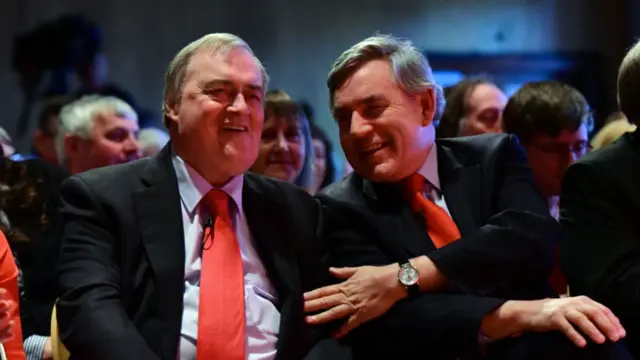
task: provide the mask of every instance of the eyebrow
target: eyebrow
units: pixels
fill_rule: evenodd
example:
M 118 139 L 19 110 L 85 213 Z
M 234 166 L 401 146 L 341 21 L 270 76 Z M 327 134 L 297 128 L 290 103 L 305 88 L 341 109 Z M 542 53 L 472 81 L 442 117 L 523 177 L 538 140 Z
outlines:
M 211 88 L 217 86 L 233 87 L 234 83 L 228 80 L 221 80 L 218 79 L 214 80 L 208 81 L 203 84 L 203 88 L 206 89 Z M 245 86 L 251 90 L 258 91 L 263 91 L 263 87 L 259 85 L 253 84 L 246 84 Z
M 378 102 L 384 99 L 382 96 L 378 95 L 371 95 L 364 98 L 355 100 L 350 102 L 351 103 L 344 104 L 334 108 L 333 112 L 334 114 L 338 112 L 346 110 L 349 106 L 357 105 L 355 106 L 367 105 Z

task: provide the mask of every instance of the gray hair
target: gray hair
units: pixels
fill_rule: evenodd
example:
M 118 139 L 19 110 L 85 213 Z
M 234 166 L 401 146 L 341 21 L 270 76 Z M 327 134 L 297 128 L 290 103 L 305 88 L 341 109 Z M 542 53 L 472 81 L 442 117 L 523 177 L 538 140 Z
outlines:
M 131 106 L 121 99 L 111 96 L 87 95 L 70 103 L 62 108 L 59 116 L 58 127 L 55 142 L 57 156 L 60 164 L 64 164 L 66 160 L 65 143 L 65 136 L 72 135 L 86 139 L 90 138 L 94 127 L 94 123 L 97 115 L 108 113 L 114 113 L 119 116 L 127 117 L 137 121 L 137 115 Z
M 640 105 L 637 100 L 637 97 L 640 92 L 640 41 L 633 46 L 625 56 L 620 66 L 618 74 L 617 83 L 618 102 L 621 110 L 630 122 L 636 124 L 640 123 Z
M 334 95 L 336 91 L 355 72 L 365 64 L 371 61 L 381 59 L 389 61 L 393 70 L 394 81 L 406 92 L 412 95 L 421 93 L 431 87 L 435 93 L 436 108 L 433 123 L 437 126 L 445 106 L 445 101 L 442 88 L 435 83 L 432 70 L 426 57 L 411 41 L 398 38 L 391 35 L 375 35 L 360 42 L 343 52 L 334 63 L 328 77 L 327 84 L 330 94 L 330 105 L 333 109 Z
M 266 90 L 269 81 L 269 77 L 266 70 L 249 45 L 242 39 L 235 35 L 227 33 L 212 33 L 204 36 L 192 42 L 179 51 L 171 61 L 165 75 L 165 81 L 163 95 L 163 104 L 162 109 L 164 117 L 164 124 L 167 128 L 169 124 L 166 114 L 168 107 L 180 102 L 182 89 L 187 69 L 193 55 L 198 51 L 203 49 L 215 54 L 223 55 L 235 49 L 241 48 L 250 52 L 254 57 L 261 70 L 262 75 L 263 87 Z

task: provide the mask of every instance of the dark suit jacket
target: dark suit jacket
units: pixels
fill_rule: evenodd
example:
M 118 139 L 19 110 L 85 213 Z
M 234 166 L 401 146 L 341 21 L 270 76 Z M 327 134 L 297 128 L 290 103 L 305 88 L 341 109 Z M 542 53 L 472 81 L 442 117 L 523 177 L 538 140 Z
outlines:
M 632 134 L 625 134 L 612 145 L 588 154 L 569 168 L 564 177 L 561 198 L 561 223 L 565 232 L 561 247 L 562 266 L 569 284 L 571 295 L 585 294 L 609 307 L 621 320 L 627 331 L 626 342 L 634 357 L 640 359 L 640 135 L 637 131 Z
M 437 140 L 439 177 L 447 206 L 463 237 L 448 246 L 436 250 L 426 232 L 423 218 L 413 213 L 403 194 L 400 184 L 371 182 L 354 174 L 324 191 L 319 197 L 324 209 L 333 266 L 385 265 L 396 262 L 401 263 L 418 256 L 427 254 L 448 280 L 450 287 L 447 291 L 422 295 L 399 302 L 383 316 L 356 329 L 347 341 L 351 343 L 355 358 L 389 357 L 393 358 L 412 357 L 417 353 L 433 359 L 476 355 L 478 351 L 479 327 L 484 316 L 501 305 L 507 299 L 529 299 L 553 296 L 547 281 L 553 265 L 553 248 L 559 235 L 559 225 L 549 215 L 545 202 L 535 187 L 522 150 L 515 137 L 501 134 Z
M 159 359 L 174 360 L 178 351 L 183 305 L 185 250 L 178 186 L 168 146 L 155 157 L 117 166 L 94 170 L 70 178 L 62 184 L 63 245 L 59 267 L 59 277 L 63 294 L 59 300 L 57 313 L 62 341 L 75 359 L 146 360 Z M 328 272 L 325 245 L 317 236 L 321 222 L 320 205 L 302 190 L 289 184 L 246 173 L 243 194 L 243 205 L 257 250 L 277 291 L 278 297 L 277 306 L 281 314 L 277 359 L 301 359 L 315 342 L 317 332 L 305 325 L 302 293 L 325 284 Z

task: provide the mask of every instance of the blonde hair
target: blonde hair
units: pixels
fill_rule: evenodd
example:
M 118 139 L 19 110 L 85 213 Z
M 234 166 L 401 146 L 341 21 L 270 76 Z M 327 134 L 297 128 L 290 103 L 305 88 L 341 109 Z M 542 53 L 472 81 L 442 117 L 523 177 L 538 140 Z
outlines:
M 180 102 L 180 96 L 187 69 L 191 59 L 196 52 L 203 49 L 209 51 L 214 54 L 223 55 L 235 49 L 241 48 L 246 50 L 253 55 L 262 73 L 263 88 L 266 89 L 269 81 L 269 77 L 266 70 L 249 45 L 242 39 L 235 35 L 227 33 L 210 33 L 192 42 L 180 50 L 171 61 L 165 74 L 165 78 L 162 109 L 165 128 L 170 124 L 166 114 L 168 107 Z
M 600 149 L 610 144 L 619 138 L 619 137 L 628 132 L 632 132 L 636 130 L 636 125 L 629 123 L 626 118 L 616 120 L 612 121 L 605 125 L 593 138 L 591 142 L 592 149 L 595 150 Z

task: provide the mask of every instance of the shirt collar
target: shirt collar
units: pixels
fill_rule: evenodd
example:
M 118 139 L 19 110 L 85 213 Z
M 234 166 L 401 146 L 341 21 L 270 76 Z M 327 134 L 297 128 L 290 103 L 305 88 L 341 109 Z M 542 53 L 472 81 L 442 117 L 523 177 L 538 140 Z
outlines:
M 176 154 L 172 153 L 172 162 L 177 178 L 179 193 L 184 206 L 191 216 L 202 199 L 210 190 L 215 188 L 194 169 Z M 234 177 L 221 188 L 216 188 L 223 191 L 229 195 L 235 205 L 237 211 L 241 210 L 243 183 L 243 175 L 239 175 Z
M 441 191 L 440 182 L 438 170 L 437 147 L 435 143 L 429 152 L 429 153 L 425 162 L 418 172 L 421 175 L 435 188 L 439 191 Z

